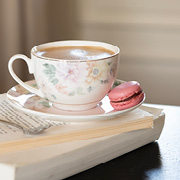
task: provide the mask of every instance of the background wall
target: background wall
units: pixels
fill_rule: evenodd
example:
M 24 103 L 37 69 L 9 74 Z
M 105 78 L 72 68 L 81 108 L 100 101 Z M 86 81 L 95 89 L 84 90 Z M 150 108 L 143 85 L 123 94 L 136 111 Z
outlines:
M 74 25 L 76 17 L 76 1 L 70 0 L 22 0 L 0 0 L 0 93 L 4 93 L 16 83 L 9 74 L 8 69 L 8 64 L 9 58 L 15 54 L 21 53 L 26 55 L 30 58 L 30 52 L 32 47 L 43 43 L 61 40 L 68 39 L 74 39 L 76 35 L 76 31 L 74 29 L 75 25 Z M 17 61 L 14 64 L 15 69 L 20 78 L 25 81 L 33 78 L 33 76 L 28 74 L 27 67 L 24 61 Z
M 119 46 L 121 50 L 121 57 L 118 78 L 128 81 L 129 80 L 136 80 L 140 82 L 147 96 L 146 102 L 162 104 L 180 105 L 180 28 L 180 1 L 176 0 L 157 0 L 148 1 L 138 0 L 134 1 L 128 0 L 93 0 L 87 1 L 79 0 L 78 20 L 82 39 L 88 39 L 108 42 Z
M 0 93 L 3 93 L 17 83 L 11 77 L 8 72 L 7 65 L 9 58 L 13 55 L 19 53 L 25 54 L 30 58 L 30 49 L 34 46 L 43 43 L 53 41 L 71 39 L 80 39 L 102 41 L 111 43 L 120 47 L 121 51 L 121 55 L 118 78 L 124 80 L 136 80 L 140 82 L 147 96 L 146 102 L 152 103 L 165 104 L 180 105 L 180 49 L 180 1 L 176 0 L 156 0 L 148 1 L 138 0 L 134 1 L 126 0 L 90 0 L 86 1 L 82 0 L 22 0 L 0 0 L 0 55 Z M 28 75 L 26 64 L 22 62 L 16 62 L 15 68 L 20 77 L 24 80 L 32 79 L 33 76 Z

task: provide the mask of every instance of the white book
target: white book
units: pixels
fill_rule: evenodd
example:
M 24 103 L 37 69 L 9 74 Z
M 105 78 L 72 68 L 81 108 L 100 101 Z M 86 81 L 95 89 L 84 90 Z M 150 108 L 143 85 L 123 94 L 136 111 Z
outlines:
M 152 125 L 150 119 L 153 118 L 153 126 L 139 128 L 139 130 L 129 130 L 123 131 L 122 128 L 118 128 L 118 131 L 106 130 L 106 133 L 102 133 L 100 126 L 91 125 L 87 128 L 78 126 L 72 130 L 72 127 L 62 126 L 64 128 L 58 127 L 50 128 L 45 134 L 34 137 L 25 137 L 22 132 L 5 129 L 7 133 L 0 133 L 0 179 L 5 180 L 31 180 L 29 179 L 48 180 L 63 179 L 97 165 L 108 161 L 158 139 L 163 128 L 165 114 L 160 112 L 163 110 L 142 106 L 136 111 L 143 113 L 147 118 L 141 119 L 149 121 L 148 125 Z M 89 129 L 94 129 L 95 127 L 99 134 L 84 136 L 79 135 L 78 138 L 69 138 L 69 133 L 75 133 L 80 132 L 86 128 L 85 135 Z M 64 142 L 59 135 L 64 133 L 68 136 Z M 116 124 L 111 123 L 106 125 L 115 127 Z M 4 95 L 0 97 L 5 102 Z M 41 144 L 36 139 L 44 141 Z M 28 146 L 27 141 L 33 146 Z M 1 112 L 2 118 L 5 118 Z M 21 146 L 24 143 L 25 148 Z M 2 151 L 3 148 L 8 151 Z M 130 116 L 129 112 L 127 116 Z M 52 141 L 53 137 L 55 141 Z M 20 146 L 17 146 L 19 142 Z

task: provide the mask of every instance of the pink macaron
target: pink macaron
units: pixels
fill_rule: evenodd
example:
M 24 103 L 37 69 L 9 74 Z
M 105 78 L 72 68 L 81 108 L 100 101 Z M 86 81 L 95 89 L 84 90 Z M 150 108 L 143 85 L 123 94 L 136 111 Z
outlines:
M 138 104 L 142 101 L 144 97 L 144 93 L 140 86 L 140 84 L 136 81 L 128 81 L 130 82 L 126 82 L 118 86 L 111 90 L 108 94 L 110 101 L 110 102 L 112 106 L 115 110 L 123 110 L 134 106 Z

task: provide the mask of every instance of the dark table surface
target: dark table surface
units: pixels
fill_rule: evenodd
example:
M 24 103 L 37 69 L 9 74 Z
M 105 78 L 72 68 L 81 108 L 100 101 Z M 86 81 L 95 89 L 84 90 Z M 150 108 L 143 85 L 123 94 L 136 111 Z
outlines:
M 110 161 L 106 163 L 100 165 L 68 178 L 65 180 L 180 180 L 180 106 L 176 106 L 158 105 L 149 104 L 149 106 L 156 107 L 164 109 L 165 117 L 165 124 L 160 138 L 156 141 L 144 146 L 124 155 Z

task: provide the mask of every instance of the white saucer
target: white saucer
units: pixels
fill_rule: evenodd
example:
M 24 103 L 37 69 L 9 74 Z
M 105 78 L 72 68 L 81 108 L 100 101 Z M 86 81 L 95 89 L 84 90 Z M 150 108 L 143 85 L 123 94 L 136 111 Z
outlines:
M 102 120 L 111 119 L 115 117 L 136 109 L 138 107 L 144 102 L 145 98 L 137 105 L 133 107 L 124 110 L 118 111 L 114 110 L 110 103 L 108 96 L 104 97 L 99 105 L 96 107 L 92 109 L 84 111 L 67 111 L 58 109 L 52 106 L 50 102 L 46 99 L 38 96 L 30 92 L 19 85 L 17 85 L 13 87 L 7 92 L 7 98 L 9 103 L 15 108 L 26 113 L 36 116 L 40 116 L 42 118 L 50 120 L 54 120 L 64 122 L 87 122 L 97 120 Z M 37 87 L 35 80 L 33 80 L 26 82 L 26 83 L 34 87 Z M 120 80 L 116 80 L 116 84 L 118 85 L 124 82 L 125 81 Z

